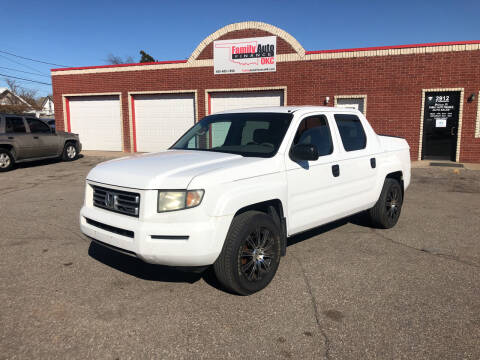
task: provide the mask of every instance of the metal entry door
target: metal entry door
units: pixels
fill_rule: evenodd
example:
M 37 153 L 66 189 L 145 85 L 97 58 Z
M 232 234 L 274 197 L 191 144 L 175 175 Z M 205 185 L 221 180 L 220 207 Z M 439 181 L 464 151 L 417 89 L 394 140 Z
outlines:
M 456 161 L 456 156 L 457 138 L 459 117 L 460 99 L 460 91 L 437 91 L 435 92 L 426 92 L 425 97 L 423 135 L 423 144 L 422 159 L 430 159 L 447 160 Z

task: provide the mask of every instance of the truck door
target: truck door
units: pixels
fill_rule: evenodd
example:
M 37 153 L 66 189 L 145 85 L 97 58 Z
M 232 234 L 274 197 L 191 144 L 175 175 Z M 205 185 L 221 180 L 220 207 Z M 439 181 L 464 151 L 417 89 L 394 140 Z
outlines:
M 338 205 L 339 199 L 344 196 L 336 190 L 339 182 L 336 173 L 338 154 L 337 142 L 332 135 L 332 122 L 323 114 L 307 115 L 300 122 L 290 148 L 297 144 L 311 144 L 316 146 L 320 155 L 317 161 L 294 161 L 287 152 L 285 156 L 288 191 L 288 216 L 287 216 L 289 235 L 323 224 L 335 219 L 341 210 Z
M 378 198 L 377 189 L 377 157 L 379 150 L 373 130 L 367 123 L 365 119 L 361 119 L 357 114 L 347 113 L 333 113 L 329 115 L 333 118 L 335 125 L 335 130 L 338 134 L 339 142 L 339 156 L 338 161 L 339 173 L 336 191 L 340 192 L 343 195 L 338 204 L 339 212 L 340 217 L 348 216 L 373 206 Z

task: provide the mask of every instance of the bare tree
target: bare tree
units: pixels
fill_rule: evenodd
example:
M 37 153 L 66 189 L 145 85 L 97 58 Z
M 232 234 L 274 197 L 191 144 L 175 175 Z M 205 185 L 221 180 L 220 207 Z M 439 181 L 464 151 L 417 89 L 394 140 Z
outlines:
M 34 109 L 39 110 L 38 100 L 37 93 L 38 91 L 35 89 L 31 89 L 21 88 L 20 91 L 19 96 L 23 99 L 34 108 Z
M 17 95 L 19 91 L 20 86 L 19 86 L 18 82 L 12 79 L 7 78 L 3 78 L 6 83 L 9 89 L 13 94 Z M 9 96 L 5 99 L 12 105 L 14 105 L 16 102 L 14 97 Z
M 25 88 L 18 84 L 18 82 L 14 80 L 5 78 L 5 80 L 11 92 L 21 98 L 34 108 L 38 107 L 37 100 L 37 96 L 38 90 L 34 89 L 29 89 Z
M 130 56 L 123 58 L 120 56 L 114 55 L 110 53 L 105 61 L 109 64 L 118 64 L 133 63 L 134 61 L 132 57 Z

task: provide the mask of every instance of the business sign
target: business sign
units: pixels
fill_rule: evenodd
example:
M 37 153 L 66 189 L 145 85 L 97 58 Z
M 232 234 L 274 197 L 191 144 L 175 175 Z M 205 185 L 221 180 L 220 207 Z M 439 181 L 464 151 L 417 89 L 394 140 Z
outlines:
M 459 96 L 458 92 L 433 92 L 426 94 L 426 104 L 425 115 L 427 120 L 434 121 L 434 127 L 440 127 L 455 126 L 457 126 L 449 123 L 452 121 L 458 121 L 459 105 Z
M 276 36 L 263 37 L 214 41 L 214 74 L 252 73 L 259 72 L 272 72 L 276 71 Z

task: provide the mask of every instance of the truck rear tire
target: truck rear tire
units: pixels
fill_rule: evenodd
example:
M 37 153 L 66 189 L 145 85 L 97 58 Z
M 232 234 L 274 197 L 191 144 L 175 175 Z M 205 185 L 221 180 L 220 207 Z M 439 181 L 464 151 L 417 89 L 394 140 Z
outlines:
M 397 179 L 390 178 L 386 178 L 379 198 L 374 207 L 369 210 L 369 214 L 372 224 L 376 227 L 386 229 L 392 228 L 397 222 L 400 216 L 403 200 L 403 194 L 401 186 Z
M 11 170 L 13 167 L 15 162 L 13 157 L 11 153 L 6 149 L 0 148 L 0 172 L 5 172 Z
M 264 213 L 257 211 L 249 211 L 236 216 L 233 220 L 228 233 L 221 253 L 213 266 L 215 274 L 219 282 L 227 289 L 241 295 L 249 295 L 264 289 L 272 280 L 279 266 L 281 251 L 280 231 L 271 217 Z

